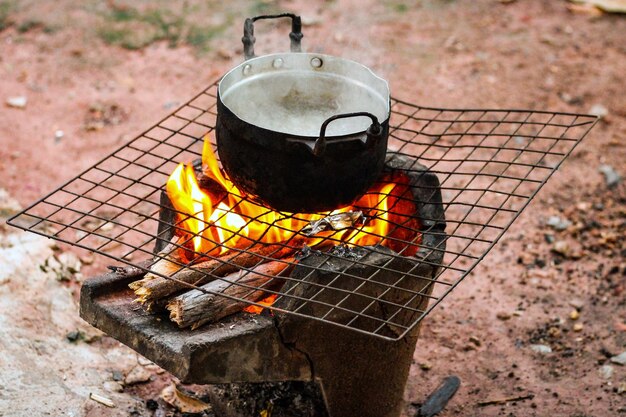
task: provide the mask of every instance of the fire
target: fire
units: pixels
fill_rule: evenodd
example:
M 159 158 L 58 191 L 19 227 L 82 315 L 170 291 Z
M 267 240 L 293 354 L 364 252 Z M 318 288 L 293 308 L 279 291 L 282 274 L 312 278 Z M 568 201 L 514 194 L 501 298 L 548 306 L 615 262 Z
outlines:
M 263 310 L 263 306 L 265 307 L 270 306 L 274 303 L 278 296 L 276 294 L 272 294 L 266 298 L 257 302 L 260 306 L 255 305 L 251 305 L 243 309 L 244 311 L 255 314 L 260 314 Z
M 215 186 L 209 190 L 200 187 L 192 164 L 179 164 L 167 181 L 166 191 L 174 207 L 179 213 L 178 234 L 187 236 L 196 256 L 222 256 L 234 248 L 244 249 L 258 242 L 269 243 L 287 242 L 297 236 L 302 239 L 301 230 L 312 222 L 333 214 L 359 210 L 365 215 L 366 221 L 353 227 L 338 231 L 325 231 L 304 240 L 307 245 L 313 246 L 330 237 L 337 243 L 360 246 L 382 244 L 406 256 L 415 255 L 419 244 L 419 236 L 414 236 L 418 221 L 411 215 L 416 212 L 410 194 L 407 176 L 400 173 L 387 175 L 351 206 L 341 208 L 332 212 L 313 214 L 296 214 L 275 211 L 249 200 L 222 172 L 207 135 L 204 141 L 202 157 L 202 172 Z M 274 300 L 266 299 L 261 302 L 271 305 Z
M 169 178 L 166 187 L 167 193 L 175 209 L 179 212 L 179 228 L 188 233 L 196 253 L 217 256 L 225 254 L 232 248 L 244 248 L 256 242 L 273 243 L 289 241 L 312 221 L 321 219 L 329 215 L 361 209 L 369 220 L 363 225 L 337 232 L 324 232 L 305 241 L 310 246 L 314 246 L 324 238 L 334 233 L 333 240 L 353 245 L 367 245 L 382 244 L 400 252 L 407 244 L 403 254 L 414 255 L 419 242 L 403 243 L 413 241 L 415 237 L 407 234 L 416 229 L 417 220 L 411 217 L 415 209 L 409 197 L 408 178 L 404 175 L 396 175 L 391 178 L 385 178 L 352 205 L 330 212 L 315 214 L 294 214 L 275 211 L 245 199 L 243 194 L 222 172 L 207 136 L 204 142 L 202 158 L 204 174 L 226 191 L 223 197 L 212 196 L 200 187 L 192 164 L 179 164 Z

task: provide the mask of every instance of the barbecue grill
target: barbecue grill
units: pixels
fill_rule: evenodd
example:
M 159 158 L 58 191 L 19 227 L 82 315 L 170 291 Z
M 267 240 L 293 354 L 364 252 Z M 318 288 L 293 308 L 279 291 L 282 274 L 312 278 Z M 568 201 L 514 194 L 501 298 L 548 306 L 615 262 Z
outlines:
M 249 292 L 261 290 L 279 297 L 269 306 L 240 296 L 231 299 L 266 309 L 260 317 L 242 313 L 196 331 L 180 330 L 133 305 L 127 272 L 148 271 L 152 263 L 166 256 L 154 248 L 163 249 L 163 230 L 177 226 L 163 218 L 162 213 L 169 209 L 162 198 L 165 183 L 179 161 L 192 162 L 201 156 L 203 137 L 215 128 L 217 87 L 216 82 L 145 132 L 10 219 L 8 224 L 95 252 L 131 267 L 85 282 L 81 296 L 81 316 L 188 382 L 204 383 L 322 379 L 327 400 L 334 415 L 340 415 L 355 404 L 337 399 L 340 380 L 332 382 L 333 366 L 342 381 L 349 379 L 340 363 L 353 359 L 353 373 L 365 375 L 369 366 L 377 370 L 371 375 L 389 374 L 389 389 L 379 386 L 361 393 L 362 408 L 372 407 L 368 415 L 391 416 L 396 414 L 421 321 L 461 282 L 488 253 L 541 188 L 597 121 L 596 116 L 523 110 L 444 109 L 425 107 L 392 98 L 389 143 L 391 154 L 406 161 L 396 168 L 415 180 L 410 185 L 420 225 L 411 240 L 400 242 L 409 247 L 419 244 L 413 267 L 398 267 L 410 256 L 380 247 L 390 237 L 372 234 L 368 251 L 385 259 L 361 274 L 353 270 L 365 262 L 363 257 L 351 257 L 336 233 L 325 239 L 342 248 L 342 252 L 323 252 L 325 261 L 305 263 L 308 274 L 292 274 L 285 286 L 271 289 L 243 285 Z M 324 269 L 328 259 L 350 263 L 329 281 L 311 283 L 311 273 Z M 337 344 L 335 351 L 354 348 L 355 342 L 368 348 L 339 353 L 316 373 L 313 368 L 320 355 L 331 350 L 328 345 Z M 233 366 L 234 361 L 247 355 L 255 360 L 255 366 Z M 401 284 L 403 278 L 423 282 L 414 289 Z M 365 294 L 360 289 L 375 281 L 379 290 Z M 357 283 L 347 289 L 334 284 L 350 278 Z M 321 255 L 314 250 L 303 249 L 309 259 Z M 381 307 L 385 314 L 372 314 L 374 304 Z M 396 376 L 391 368 L 398 360 L 401 371 Z M 304 333 L 302 346 L 297 345 L 297 332 Z M 312 284 L 317 291 L 297 291 Z M 402 292 L 401 302 L 388 294 Z M 310 340 L 312 336 L 323 339 L 325 345 Z M 379 280 L 380 275 L 391 274 L 393 279 Z M 350 397 L 351 387 L 341 395 Z M 182 262 L 179 268 L 194 268 Z M 284 218 L 298 217 L 284 212 Z M 236 250 L 245 256 L 246 248 Z M 203 292 L 202 287 L 186 284 Z M 290 358 L 277 362 L 269 359 Z

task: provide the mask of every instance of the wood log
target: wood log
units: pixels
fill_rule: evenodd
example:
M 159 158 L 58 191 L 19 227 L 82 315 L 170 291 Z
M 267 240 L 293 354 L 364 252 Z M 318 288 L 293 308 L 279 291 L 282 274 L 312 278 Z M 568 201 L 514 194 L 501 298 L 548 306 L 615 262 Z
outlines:
M 185 268 L 166 275 L 172 278 L 155 277 L 148 273 L 145 278 L 132 287 L 138 297 L 139 302 L 149 305 L 160 299 L 167 297 L 180 291 L 204 284 L 215 279 L 237 271 L 241 268 L 250 268 L 269 260 L 265 258 L 281 259 L 292 255 L 303 247 L 304 239 L 300 238 L 295 238 L 290 241 L 272 244 L 258 244 L 241 252 L 235 249 L 221 257 L 199 262 L 191 268 Z M 150 279 L 145 279 L 151 275 Z
M 174 209 L 173 205 L 165 190 L 161 190 L 160 199 L 159 222 L 157 229 L 157 238 L 155 243 L 155 247 L 153 251 L 154 254 L 158 254 L 164 251 L 170 243 L 175 234 L 175 226 L 177 214 Z
M 149 267 L 151 272 L 145 274 L 145 276 L 140 280 L 135 281 L 129 284 L 129 288 L 131 288 L 139 298 L 136 300 L 143 303 L 142 297 L 144 292 L 142 289 L 145 284 L 161 277 L 156 274 L 163 274 L 168 276 L 173 275 L 182 269 L 187 262 L 181 256 L 180 246 L 184 243 L 184 239 L 180 237 L 175 237 L 173 241 L 164 248 L 157 256 Z
M 238 271 L 204 285 L 201 288 L 211 293 L 206 293 L 199 290 L 189 291 L 170 300 L 166 306 L 170 313 L 170 319 L 183 328 L 191 327 L 193 330 L 206 323 L 215 321 L 240 311 L 250 304 L 245 302 L 231 299 L 217 294 L 222 294 L 255 302 L 265 297 L 266 293 L 263 289 L 270 290 L 279 288 L 284 281 L 274 278 L 287 269 L 292 265 L 294 258 L 287 258 L 280 261 L 273 261 L 259 265 L 250 271 Z M 256 290 L 242 285 L 260 288 Z

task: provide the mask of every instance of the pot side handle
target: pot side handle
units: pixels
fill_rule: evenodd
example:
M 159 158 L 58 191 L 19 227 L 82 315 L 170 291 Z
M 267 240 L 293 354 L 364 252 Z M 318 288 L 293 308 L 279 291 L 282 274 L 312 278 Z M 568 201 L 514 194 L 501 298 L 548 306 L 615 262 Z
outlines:
M 372 121 L 372 123 L 366 131 L 368 143 L 371 139 L 381 138 L 383 131 L 383 129 L 376 116 L 368 112 L 356 112 L 352 113 L 348 113 L 331 116 L 322 123 L 320 130 L 319 138 L 315 142 L 312 152 L 315 156 L 322 156 L 326 147 L 326 130 L 328 125 L 335 120 L 356 117 L 369 117 Z
M 256 39 L 254 36 L 254 22 L 258 20 L 279 18 L 288 17 L 292 19 L 292 29 L 289 35 L 291 42 L 290 46 L 291 52 L 301 52 L 301 41 L 303 37 L 302 30 L 301 17 L 291 13 L 281 13 L 283 14 L 269 15 L 262 15 L 246 19 L 244 23 L 244 33 L 242 38 L 242 42 L 244 46 L 244 53 L 245 61 L 255 57 L 254 46 Z

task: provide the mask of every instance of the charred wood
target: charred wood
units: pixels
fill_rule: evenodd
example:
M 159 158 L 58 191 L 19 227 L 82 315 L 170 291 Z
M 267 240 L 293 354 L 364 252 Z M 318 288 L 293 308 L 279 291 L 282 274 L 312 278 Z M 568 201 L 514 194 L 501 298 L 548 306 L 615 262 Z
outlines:
M 170 319 L 178 324 L 182 328 L 190 327 L 195 329 L 206 323 L 217 321 L 222 318 L 240 311 L 250 304 L 246 302 L 225 297 L 224 295 L 254 302 L 267 296 L 263 289 L 272 290 L 282 285 L 283 280 L 275 278 L 292 265 L 293 258 L 289 258 L 282 261 L 275 261 L 259 265 L 249 271 L 242 270 L 228 275 L 222 279 L 218 279 L 202 286 L 203 291 L 197 290 L 191 290 L 168 301 L 167 308 L 170 312 Z
M 154 276 L 150 273 L 142 280 L 130 285 L 138 297 L 138 301 L 148 305 L 158 300 L 172 295 L 180 291 L 204 284 L 217 278 L 237 271 L 241 268 L 250 268 L 272 259 L 281 259 L 292 255 L 301 249 L 303 244 L 301 239 L 294 239 L 293 241 L 273 244 L 259 244 L 241 251 L 235 249 L 230 253 L 221 257 L 199 262 L 191 267 L 181 268 L 180 266 L 173 272 L 164 274 L 172 279 Z

